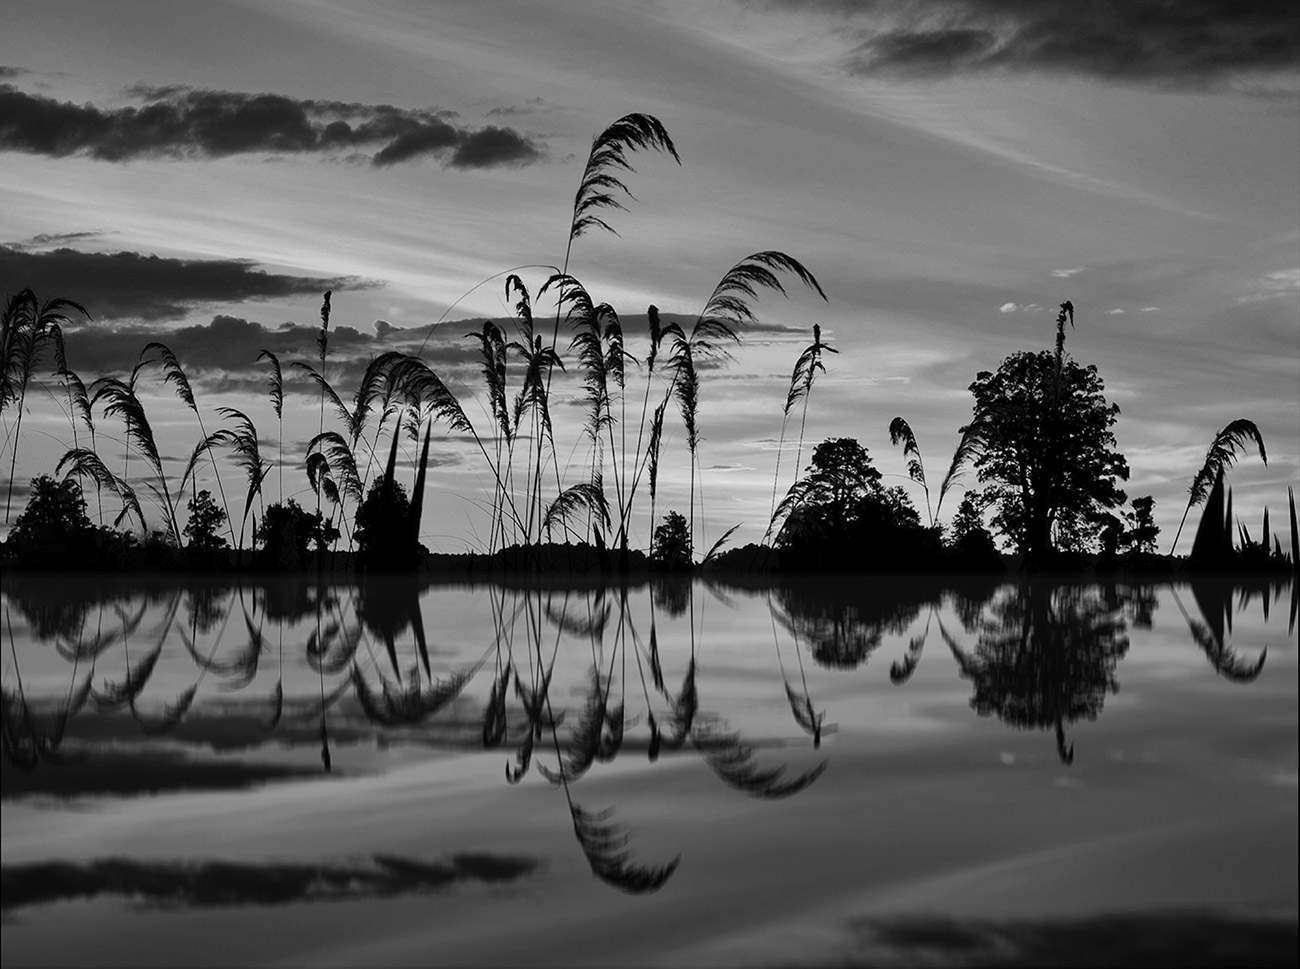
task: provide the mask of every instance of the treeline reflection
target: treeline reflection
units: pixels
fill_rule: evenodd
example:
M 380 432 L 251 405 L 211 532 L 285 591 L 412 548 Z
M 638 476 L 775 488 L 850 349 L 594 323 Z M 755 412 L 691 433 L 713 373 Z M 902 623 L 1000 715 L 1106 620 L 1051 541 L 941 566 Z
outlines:
M 1062 764 L 1075 761 L 1071 725 L 1097 718 L 1119 685 L 1119 666 L 1130 650 L 1130 630 L 1151 628 L 1159 600 L 1156 584 L 970 580 L 946 582 L 810 579 L 768 588 L 743 588 L 671 578 L 644 586 L 551 587 L 542 582 L 449 589 L 409 576 L 372 576 L 356 583 L 281 577 L 258 583 L 127 578 L 44 581 L 38 576 L 5 576 L 3 597 L 6 660 L 3 693 L 4 798 L 27 794 L 126 794 L 190 787 L 239 788 L 303 775 L 304 764 L 250 766 L 246 773 L 196 758 L 179 769 L 175 749 L 147 749 L 147 740 L 164 737 L 213 750 L 316 744 L 324 771 L 332 771 L 336 745 L 367 740 L 505 752 L 504 779 L 514 785 L 534 774 L 562 793 L 579 844 L 596 878 L 631 894 L 656 890 L 672 876 L 680 859 L 635 861 L 613 808 L 585 808 L 576 796 L 583 778 L 620 757 L 695 756 L 728 788 L 763 801 L 795 796 L 817 782 L 830 760 L 816 752 L 836 727 L 808 684 L 810 667 L 835 676 L 877 676 L 872 657 L 884 646 L 889 682 L 906 689 L 936 632 L 960 679 L 970 683 L 970 708 L 1011 728 L 1051 733 Z M 813 752 L 798 752 L 791 737 L 753 739 L 732 725 L 701 686 L 700 653 L 710 642 L 702 614 L 715 601 L 730 615 L 764 611 L 793 728 Z M 1215 673 L 1234 683 L 1251 683 L 1264 669 L 1267 649 L 1242 656 L 1233 646 L 1233 618 L 1248 609 L 1288 609 L 1288 637 L 1294 636 L 1298 587 L 1289 579 L 1266 575 L 1253 584 L 1222 584 L 1203 576 L 1170 590 L 1192 647 L 1202 652 Z M 432 596 L 452 591 L 452 608 L 488 605 L 487 621 L 472 626 L 442 621 Z M 56 691 L 49 688 L 50 652 L 68 668 Z M 35 693 L 23 671 L 38 661 L 44 675 Z M 144 759 L 132 765 L 122 746 L 133 738 Z M 44 767 L 63 768 L 64 779 L 39 781 Z

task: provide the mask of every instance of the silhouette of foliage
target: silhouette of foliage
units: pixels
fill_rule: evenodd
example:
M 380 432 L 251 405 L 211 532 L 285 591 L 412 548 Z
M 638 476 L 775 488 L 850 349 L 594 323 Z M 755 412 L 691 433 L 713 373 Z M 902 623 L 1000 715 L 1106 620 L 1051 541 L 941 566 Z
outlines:
M 187 504 L 189 515 L 184 534 L 188 540 L 187 549 L 192 563 L 209 566 L 217 564 L 219 555 L 229 547 L 225 537 L 217 534 L 228 516 L 214 501 L 210 492 L 205 489 L 200 491 Z
M 310 513 L 303 510 L 292 497 L 285 502 L 268 505 L 255 532 L 255 539 L 263 544 L 254 556 L 254 567 L 276 571 L 293 571 L 305 569 L 311 564 L 312 558 L 309 547 L 314 543 L 318 553 L 322 553 L 339 535 L 337 528 L 325 520 L 321 512 Z
M 1019 352 L 1005 359 L 996 372 L 981 372 L 970 388 L 975 398 L 973 423 L 962 429 L 985 428 L 975 465 L 995 513 L 992 523 L 1012 541 L 1031 567 L 1044 567 L 1053 562 L 1053 550 L 1062 545 L 1089 540 L 1101 527 L 1105 512 L 1122 504 L 1126 498 L 1116 481 L 1127 480 L 1130 472 L 1111 431 L 1120 410 L 1107 402 L 1098 369 L 1044 352 Z
M 357 547 L 356 563 L 359 570 L 411 571 L 421 559 L 421 545 L 409 528 L 411 506 L 405 490 L 400 483 L 390 480 L 386 474 L 380 474 L 372 485 L 355 514 L 354 541 Z
M 684 516 L 675 511 L 669 511 L 654 531 L 651 557 L 658 567 L 670 570 L 681 570 L 690 568 L 692 561 L 691 539 L 688 522 Z
M 775 520 L 784 520 L 776 539 L 782 570 L 903 569 L 919 567 L 923 561 L 936 559 L 939 548 L 937 532 L 923 527 L 919 516 L 901 487 L 882 488 L 880 472 L 874 467 L 866 448 L 850 437 L 825 440 L 815 448 L 805 475 L 796 481 L 778 507 Z

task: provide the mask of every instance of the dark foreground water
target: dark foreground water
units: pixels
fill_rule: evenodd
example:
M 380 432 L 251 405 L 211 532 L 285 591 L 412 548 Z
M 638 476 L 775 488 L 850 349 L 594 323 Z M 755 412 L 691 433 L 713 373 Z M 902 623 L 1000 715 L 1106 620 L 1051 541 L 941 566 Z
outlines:
M 744 587 L 705 582 L 601 588 L 587 581 L 455 586 L 384 577 L 366 583 L 5 576 L 0 596 L 4 718 L 1 953 L 4 965 L 793 965 L 1294 964 L 1297 952 L 1297 589 L 1289 582 L 1154 584 L 807 577 L 791 584 Z

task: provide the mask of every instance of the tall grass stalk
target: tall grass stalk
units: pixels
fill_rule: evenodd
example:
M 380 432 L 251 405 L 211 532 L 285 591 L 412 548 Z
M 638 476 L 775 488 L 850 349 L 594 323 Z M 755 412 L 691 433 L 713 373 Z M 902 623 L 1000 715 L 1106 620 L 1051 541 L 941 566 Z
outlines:
M 1266 449 L 1261 433 L 1253 421 L 1244 418 L 1232 421 L 1216 434 L 1207 452 L 1202 466 L 1195 475 L 1189 488 L 1189 499 L 1169 551 L 1172 556 L 1191 508 L 1205 500 L 1216 480 L 1227 471 L 1237 459 L 1239 450 L 1244 456 L 1248 444 L 1253 441 L 1264 464 L 1267 465 Z
M 0 415 L 11 404 L 17 407 L 17 415 L 13 430 L 7 437 L 12 443 L 10 472 L 6 498 L 5 521 L 9 521 L 16 470 L 16 461 L 28 386 L 47 347 L 53 345 L 61 359 L 62 325 L 71 322 L 71 313 L 78 313 L 90 320 L 90 315 L 81 304 L 65 298 L 57 298 L 41 303 L 31 289 L 24 289 L 9 300 L 0 318 Z M 57 369 L 67 369 L 62 364 Z

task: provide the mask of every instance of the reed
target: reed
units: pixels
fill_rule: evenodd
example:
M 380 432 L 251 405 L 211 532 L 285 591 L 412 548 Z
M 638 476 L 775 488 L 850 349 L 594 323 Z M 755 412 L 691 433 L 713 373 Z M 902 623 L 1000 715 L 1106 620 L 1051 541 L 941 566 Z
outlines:
M 930 526 L 934 527 L 934 514 L 930 505 L 930 495 L 925 476 L 921 453 L 915 435 L 907 421 L 901 417 L 895 417 L 891 422 L 889 428 L 890 444 L 896 446 L 902 444 L 909 478 L 922 487 L 925 495 Z
M 17 414 L 12 431 L 6 434 L 6 443 L 11 444 L 11 466 L 6 498 L 5 521 L 9 522 L 19 443 L 28 387 L 47 349 L 55 353 L 58 370 L 66 370 L 66 361 L 63 350 L 62 325 L 72 322 L 72 314 L 81 314 L 90 320 L 90 314 L 81 304 L 61 297 L 41 303 L 31 289 L 24 289 L 9 300 L 0 316 L 0 415 L 11 405 L 16 407 Z
M 1193 507 L 1205 501 L 1216 481 L 1220 479 L 1235 462 L 1239 452 L 1244 456 L 1248 444 L 1254 443 L 1263 462 L 1267 466 L 1267 457 L 1263 437 L 1254 422 L 1244 418 L 1232 421 L 1216 434 L 1206 454 L 1205 460 L 1191 482 L 1188 502 L 1170 548 L 1172 554 L 1188 515 Z

